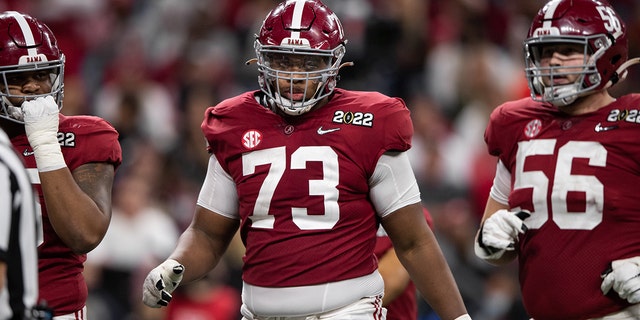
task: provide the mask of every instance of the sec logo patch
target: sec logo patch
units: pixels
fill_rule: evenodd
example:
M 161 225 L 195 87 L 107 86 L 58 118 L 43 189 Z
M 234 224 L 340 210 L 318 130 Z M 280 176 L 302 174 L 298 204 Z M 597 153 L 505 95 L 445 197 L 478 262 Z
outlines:
M 255 130 L 249 130 L 243 134 L 242 140 L 242 144 L 245 148 L 250 149 L 252 149 L 258 146 L 262 140 L 262 135 L 259 131 Z
M 529 138 L 532 138 L 536 136 L 540 133 L 542 125 L 541 121 L 538 119 L 534 119 L 536 120 L 532 120 L 525 126 L 524 131 L 525 136 Z

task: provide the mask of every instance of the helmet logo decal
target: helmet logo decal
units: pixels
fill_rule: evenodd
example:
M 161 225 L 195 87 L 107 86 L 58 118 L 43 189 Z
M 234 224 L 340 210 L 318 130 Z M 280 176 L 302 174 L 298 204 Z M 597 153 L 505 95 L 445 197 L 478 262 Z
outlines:
M 243 134 L 242 140 L 242 144 L 245 148 L 250 149 L 252 149 L 256 147 L 261 143 L 262 139 L 262 135 L 259 131 L 255 130 L 249 130 Z
M 556 27 L 552 27 L 548 28 L 546 27 L 542 27 L 544 28 L 540 28 L 536 29 L 533 33 L 533 36 L 537 36 L 536 37 L 540 36 L 559 35 L 560 35 L 560 32 L 558 28 Z
M 533 33 L 534 36 L 560 35 L 560 30 L 552 25 L 553 19 L 557 8 L 561 1 L 552 1 L 547 4 L 546 12 L 544 16 L 544 20 L 541 28 L 537 28 Z
M 525 126 L 524 131 L 525 136 L 529 138 L 533 138 L 539 134 L 541 130 L 542 124 L 542 123 L 539 119 L 536 119 L 532 120 Z
M 39 55 L 31 56 L 21 56 L 19 59 L 19 64 L 35 63 L 44 62 L 48 61 L 47 57 L 43 54 L 37 54 Z
M 310 47 L 310 43 L 308 39 L 302 38 L 284 38 L 282 41 L 281 45 L 284 46 L 297 46 Z M 299 36 L 299 32 L 295 32 L 298 33 Z

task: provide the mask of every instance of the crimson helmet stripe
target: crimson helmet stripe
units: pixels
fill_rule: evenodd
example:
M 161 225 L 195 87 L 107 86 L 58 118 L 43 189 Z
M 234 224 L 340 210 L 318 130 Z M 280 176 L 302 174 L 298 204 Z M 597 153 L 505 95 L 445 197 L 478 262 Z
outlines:
M 561 1 L 552 1 L 547 4 L 549 6 L 546 12 L 544 17 L 543 28 L 551 28 L 552 26 L 553 19 L 556 10 Z
M 291 24 L 291 28 L 295 30 L 300 30 L 301 26 L 301 23 L 303 15 L 303 11 L 305 6 L 306 0 L 297 0 L 294 7 Z M 300 32 L 298 31 L 292 31 L 291 34 L 291 38 L 295 39 L 299 39 L 300 37 Z
M 34 36 L 30 27 L 23 15 L 15 11 L 10 11 L 6 13 L 8 13 L 11 17 L 15 18 L 22 32 L 25 42 L 29 46 L 34 46 L 36 45 L 35 41 Z M 28 48 L 27 50 L 29 56 L 34 56 L 38 54 L 37 48 Z

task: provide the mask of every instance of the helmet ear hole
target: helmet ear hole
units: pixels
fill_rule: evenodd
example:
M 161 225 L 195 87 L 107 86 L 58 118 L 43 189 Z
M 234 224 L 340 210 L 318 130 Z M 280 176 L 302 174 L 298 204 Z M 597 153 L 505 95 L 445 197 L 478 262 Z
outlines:
M 622 56 L 620 55 L 614 55 L 611 60 L 611 64 L 613 65 L 617 65 L 622 58 Z

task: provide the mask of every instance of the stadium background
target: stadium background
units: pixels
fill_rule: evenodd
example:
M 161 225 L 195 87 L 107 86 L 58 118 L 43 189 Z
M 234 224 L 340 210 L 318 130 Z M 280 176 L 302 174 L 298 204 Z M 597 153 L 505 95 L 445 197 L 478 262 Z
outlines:
M 279 1 L 267 0 L 0 0 L 0 9 L 26 12 L 48 24 L 55 34 L 66 57 L 64 114 L 95 114 L 109 120 L 120 132 L 125 162 L 118 172 L 114 189 L 113 222 L 103 243 L 89 256 L 85 273 L 90 287 L 89 316 L 91 320 L 128 320 L 165 319 L 165 311 L 141 307 L 141 283 L 146 272 L 167 256 L 190 219 L 208 159 L 200 129 L 204 108 L 243 91 L 257 89 L 255 66 L 246 66 L 244 62 L 254 56 L 253 37 L 266 13 Z M 425 204 L 433 215 L 436 232 L 472 317 L 477 320 L 528 319 L 520 304 L 515 267 L 494 268 L 474 257 L 472 243 L 495 168 L 495 160 L 486 154 L 482 136 L 490 111 L 503 101 L 528 96 L 523 70 L 522 44 L 531 20 L 544 1 L 472 0 L 324 0 L 340 17 L 348 39 L 346 61 L 355 61 L 355 66 L 342 69 L 340 87 L 358 90 L 373 90 L 404 98 L 412 112 L 416 133 L 411 155 Z M 179 292 L 187 306 L 205 304 L 216 310 L 207 319 L 238 319 L 239 270 L 242 247 L 235 243 L 223 263 L 199 284 L 186 287 Z M 640 55 L 640 4 L 633 0 L 611 1 L 626 23 L 631 58 Z M 633 66 L 628 79 L 613 90 L 616 95 L 639 90 L 640 72 Z M 435 319 L 425 303 L 420 304 L 420 319 Z

